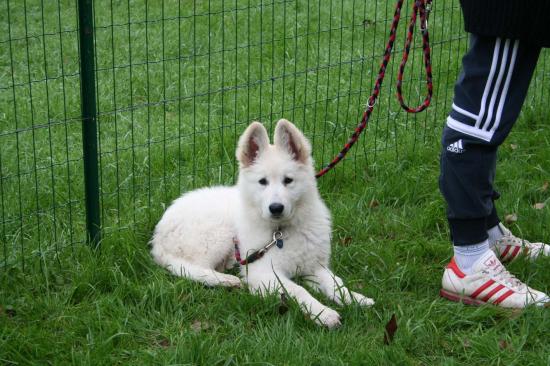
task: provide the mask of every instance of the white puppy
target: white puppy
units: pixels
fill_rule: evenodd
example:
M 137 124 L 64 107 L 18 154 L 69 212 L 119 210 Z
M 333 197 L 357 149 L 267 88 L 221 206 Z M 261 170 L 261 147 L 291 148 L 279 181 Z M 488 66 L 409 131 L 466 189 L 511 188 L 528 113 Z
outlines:
M 184 194 L 169 207 L 156 227 L 152 241 L 152 254 L 156 262 L 170 270 L 174 274 L 198 281 L 206 285 L 240 286 L 240 278 L 220 272 L 226 269 L 239 264 L 242 277 L 253 293 L 285 292 L 296 300 L 305 311 L 318 323 L 331 328 L 340 325 L 340 317 L 337 312 L 319 302 L 308 291 L 291 280 L 294 276 L 303 276 L 313 289 L 320 291 L 338 304 L 348 304 L 355 302 L 365 306 L 373 305 L 374 301 L 344 287 L 341 279 L 331 272 L 329 268 L 331 246 L 331 220 L 329 211 L 320 197 L 317 187 L 309 142 L 293 124 L 286 120 L 280 120 L 277 124 L 274 136 L 274 145 L 270 145 L 268 134 L 263 125 L 257 122 L 252 123 L 240 138 L 236 155 L 240 166 L 237 186 L 204 188 Z

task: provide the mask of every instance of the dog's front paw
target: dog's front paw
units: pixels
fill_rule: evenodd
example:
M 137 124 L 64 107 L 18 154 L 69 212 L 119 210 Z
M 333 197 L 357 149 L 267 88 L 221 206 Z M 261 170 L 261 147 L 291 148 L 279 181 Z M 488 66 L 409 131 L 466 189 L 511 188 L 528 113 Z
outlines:
M 232 278 L 224 282 L 224 286 L 228 287 L 237 288 L 241 288 L 242 286 L 242 284 L 239 278 Z
M 233 276 L 234 275 L 223 274 L 223 276 L 219 275 L 218 276 L 217 278 L 219 282 L 218 285 L 231 288 L 238 288 L 242 287 L 241 281 L 239 277 Z
M 375 302 L 374 300 L 363 295 L 355 292 L 351 292 L 353 298 L 355 302 L 362 306 L 367 306 L 365 307 L 371 306 L 375 304 Z
M 332 329 L 339 327 L 341 325 L 341 321 L 339 313 L 327 307 L 321 313 L 314 317 L 315 322 L 320 325 L 326 326 L 327 328 Z

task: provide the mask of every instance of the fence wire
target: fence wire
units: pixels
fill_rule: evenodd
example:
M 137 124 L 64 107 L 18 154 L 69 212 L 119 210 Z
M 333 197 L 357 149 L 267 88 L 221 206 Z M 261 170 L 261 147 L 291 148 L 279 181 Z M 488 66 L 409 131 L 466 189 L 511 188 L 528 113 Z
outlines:
M 237 166 L 234 155 L 237 138 L 251 120 L 261 120 L 271 132 L 275 121 L 284 117 L 296 123 L 312 141 L 315 161 L 319 167 L 330 161 L 358 122 L 375 79 L 393 16 L 393 1 L 325 0 L 162 0 L 97 0 L 93 2 L 95 80 L 100 212 L 103 235 L 113 235 L 122 230 L 136 230 L 147 236 L 166 205 L 183 192 L 198 186 L 234 183 Z M 80 88 L 78 2 L 74 0 L 5 0 L 1 3 L 0 40 L 0 213 L 1 267 L 37 268 L 51 265 L 86 241 L 86 232 Z M 435 0 L 429 22 L 435 83 L 433 103 L 427 112 L 412 116 L 401 111 L 394 99 L 398 62 L 392 62 L 377 106 L 366 132 L 345 162 L 325 179 L 336 180 L 350 174 L 361 179 L 366 166 L 382 154 L 397 159 L 405 152 L 436 144 L 452 97 L 452 88 L 468 41 L 463 29 L 458 0 Z M 420 36 L 415 39 L 403 85 L 411 104 L 423 100 L 424 84 Z M 533 82 L 530 104 L 541 104 L 548 91 L 545 78 L 548 73 L 545 53 Z M 397 42 L 394 58 L 400 58 L 403 42 Z M 405 25 L 400 26 L 397 39 L 404 41 Z M 412 8 L 407 4 L 405 19 Z

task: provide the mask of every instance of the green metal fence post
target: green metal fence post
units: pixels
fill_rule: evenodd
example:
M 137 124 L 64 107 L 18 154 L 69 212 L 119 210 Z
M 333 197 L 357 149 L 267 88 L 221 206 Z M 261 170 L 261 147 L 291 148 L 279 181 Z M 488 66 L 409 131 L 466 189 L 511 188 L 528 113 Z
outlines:
M 100 227 L 100 219 L 98 169 L 97 123 L 96 120 L 96 99 L 94 65 L 93 0 L 78 0 L 79 22 L 80 69 L 82 131 L 83 137 L 83 150 L 86 206 L 86 219 L 88 239 L 89 243 L 97 248 L 101 236 Z

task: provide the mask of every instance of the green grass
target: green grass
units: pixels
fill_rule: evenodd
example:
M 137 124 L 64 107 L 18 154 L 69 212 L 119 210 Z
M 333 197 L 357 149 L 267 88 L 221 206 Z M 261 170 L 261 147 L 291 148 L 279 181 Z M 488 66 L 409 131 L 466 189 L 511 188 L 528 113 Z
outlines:
M 1 3 L 0 12 L 11 15 L 0 20 L 0 143 L 0 363 L 13 364 L 321 364 L 489 364 L 548 365 L 550 315 L 546 309 L 511 311 L 488 307 L 474 308 L 448 302 L 437 297 L 442 269 L 451 255 L 443 203 L 437 187 L 439 134 L 452 97 L 452 87 L 466 43 L 456 0 L 435 2 L 431 22 L 435 87 L 434 103 L 427 113 L 412 117 L 400 112 L 394 99 L 395 61 L 388 71 L 383 93 L 366 134 L 344 162 L 320 181 L 320 190 L 332 213 L 334 222 L 332 266 L 351 288 L 377 300 L 372 309 L 333 306 L 343 315 L 343 327 L 332 332 L 316 326 L 291 302 L 287 312 L 276 297 L 260 299 L 242 290 L 209 289 L 172 276 L 152 262 L 147 245 L 153 226 L 171 200 L 190 188 L 234 181 L 234 141 L 251 120 L 260 119 L 268 126 L 283 116 L 297 123 L 312 141 L 319 168 L 337 151 L 357 122 L 376 73 L 392 11 L 392 3 L 352 1 L 273 1 L 214 1 L 174 2 L 112 1 L 95 1 L 102 220 L 105 236 L 97 253 L 84 245 L 85 231 L 75 4 L 69 1 L 51 2 L 30 1 Z M 510 228 L 526 238 L 550 242 L 549 211 L 550 190 L 542 188 L 550 179 L 549 116 L 544 108 L 549 95 L 545 54 L 520 121 L 500 151 L 497 187 L 503 195 L 497 204 L 501 214 L 516 213 L 519 221 Z M 533 264 L 517 263 L 509 268 L 533 287 L 548 291 L 550 259 L 543 259 Z M 423 98 L 419 52 L 415 50 L 408 70 L 407 93 L 415 102 Z M 383 345 L 384 326 L 394 313 L 399 326 L 392 345 Z M 538 202 L 548 203 L 541 211 L 531 207 Z
M 2 278 L 0 327 L 0 358 L 20 363 L 137 364 L 238 364 L 257 363 L 286 364 L 534 364 L 549 364 L 547 331 L 550 326 L 550 314 L 547 309 L 528 309 L 521 312 L 485 307 L 467 307 L 440 299 L 437 295 L 442 268 L 451 254 L 445 225 L 443 204 L 436 187 L 437 161 L 434 148 L 424 149 L 398 162 L 370 165 L 365 179 L 337 179 L 334 184 L 321 182 L 322 192 L 334 216 L 333 267 L 351 288 L 377 299 L 377 304 L 371 309 L 335 306 L 343 315 L 343 326 L 333 332 L 316 326 L 292 303 L 287 313 L 280 315 L 280 300 L 276 298 L 260 299 L 242 290 L 209 289 L 172 276 L 152 262 L 147 249 L 148 230 L 140 230 L 141 236 L 123 232 L 105 238 L 100 251 L 94 253 L 85 246 L 77 246 L 71 259 L 51 266 L 45 278 L 39 273 L 25 273 L 13 267 Z M 499 204 L 502 213 L 518 213 L 518 223 L 511 228 L 529 238 L 550 241 L 548 209 L 534 210 L 532 202 L 549 200 L 549 193 L 541 190 L 548 175 L 548 149 L 533 147 L 550 132 L 550 127 L 543 118 L 529 119 L 523 118 L 507 142 L 518 146 L 515 150 L 503 146 L 497 183 L 504 195 Z M 534 287 L 548 290 L 550 260 L 544 259 L 532 265 L 517 263 L 510 268 Z M 383 345 L 384 325 L 396 313 L 398 327 L 394 342 L 388 346 Z M 379 206 L 370 208 L 372 200 L 378 200 Z

